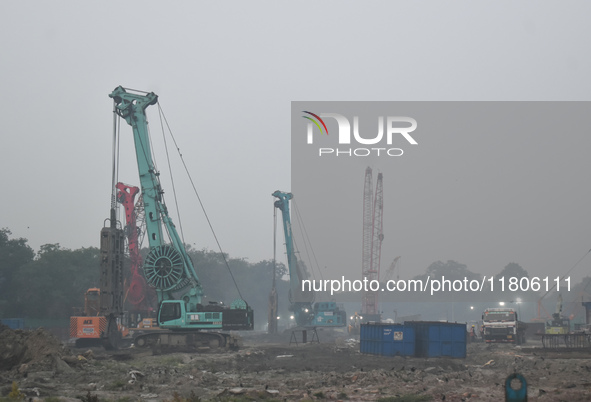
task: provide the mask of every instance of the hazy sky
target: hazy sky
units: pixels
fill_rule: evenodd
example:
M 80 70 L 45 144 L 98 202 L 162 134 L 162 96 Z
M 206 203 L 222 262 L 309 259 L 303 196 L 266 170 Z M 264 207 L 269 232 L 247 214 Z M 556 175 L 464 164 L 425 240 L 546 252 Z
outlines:
M 480 2 L 464 1 L 281 2 L 271 1 L 191 2 L 133 1 L 129 2 L 5 1 L 0 3 L 1 62 L 0 97 L 2 143 L 0 158 L 4 189 L 0 212 L 0 227 L 8 227 L 16 237 L 26 237 L 35 250 L 45 243 L 58 243 L 67 248 L 98 246 L 99 232 L 109 211 L 111 176 L 112 102 L 107 95 L 118 86 L 156 92 L 224 250 L 234 257 L 244 257 L 253 262 L 272 257 L 273 190 L 290 190 L 290 102 L 294 100 L 440 100 L 589 100 L 591 91 L 588 16 L 591 9 L 589 2 L 511 1 Z M 523 239 L 528 256 L 516 262 L 515 245 L 500 242 L 494 256 L 502 265 L 514 261 L 530 270 L 535 266 L 572 266 L 591 246 L 590 229 L 584 229 L 576 244 L 562 242 L 554 253 L 547 254 L 550 243 L 539 244 Z M 186 241 L 198 248 L 217 249 L 191 188 L 177 162 L 174 173 Z M 576 199 L 561 217 L 551 216 L 555 225 L 538 230 L 568 233 L 570 223 L 589 227 L 591 197 L 580 171 L 574 184 L 568 175 L 547 177 L 550 182 L 558 180 L 585 191 L 561 194 Z M 389 256 L 403 255 L 402 265 L 422 272 L 430 261 L 454 259 L 479 272 L 477 258 L 460 247 L 446 251 L 423 244 L 419 267 L 404 260 L 404 255 L 418 254 L 417 250 L 400 250 Z M 138 185 L 131 131 L 124 126 L 121 155 L 121 182 Z M 170 209 L 174 203 L 163 150 L 156 139 L 161 135 L 155 106 L 148 111 L 156 154 Z M 569 160 L 569 153 L 555 153 L 547 157 Z M 363 172 L 358 180 L 361 198 Z M 591 266 L 588 260 L 579 275 Z
M 518 262 L 533 276 L 563 276 L 590 247 L 589 236 L 591 219 L 586 211 L 591 193 L 587 185 L 588 150 L 591 146 L 590 102 L 532 102 L 294 102 L 292 109 L 292 186 L 295 198 L 304 219 L 319 261 L 327 266 L 323 277 L 360 279 L 363 189 L 366 165 L 373 167 L 373 187 L 379 172 L 383 173 L 384 227 L 382 249 L 382 270 L 386 271 L 395 256 L 400 256 L 400 276 L 406 278 L 422 273 L 435 260 L 454 260 L 467 265 L 470 270 L 490 276 L 498 273 L 510 262 Z M 375 138 L 377 131 L 377 116 L 407 116 L 416 119 L 417 127 L 411 134 L 418 144 L 411 145 L 399 135 L 393 136 L 391 146 L 384 140 L 375 145 L 362 145 L 352 139 L 350 145 L 338 144 L 339 129 L 334 118 L 324 117 L 329 135 L 324 135 L 314 127 L 312 145 L 306 142 L 308 120 L 302 118 L 302 110 L 320 113 L 335 112 L 347 117 L 358 116 L 359 131 L 365 139 Z M 363 154 L 372 147 L 400 148 L 405 154 L 392 157 L 382 151 L 382 156 L 349 156 L 345 153 L 352 148 Z M 591 262 L 591 254 L 572 275 L 587 273 Z M 318 155 L 319 149 L 339 149 L 340 157 L 333 154 Z

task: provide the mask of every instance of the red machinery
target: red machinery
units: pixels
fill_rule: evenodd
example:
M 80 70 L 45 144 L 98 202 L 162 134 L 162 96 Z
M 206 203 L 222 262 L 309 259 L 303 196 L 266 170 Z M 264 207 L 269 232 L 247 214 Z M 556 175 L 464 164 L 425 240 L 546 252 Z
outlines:
M 125 300 L 131 304 L 130 313 L 132 313 L 132 321 L 139 321 L 137 316 L 138 314 L 143 318 L 148 317 L 154 310 L 154 306 L 156 298 L 154 290 L 148 286 L 143 276 L 140 271 L 142 264 L 142 258 L 140 254 L 140 237 L 142 232 L 141 228 L 144 215 L 142 198 L 140 197 L 136 203 L 135 198 L 141 190 L 137 187 L 127 185 L 120 182 L 116 184 L 117 192 L 117 201 L 124 206 L 126 223 L 125 232 L 128 242 L 131 275 L 127 282 Z

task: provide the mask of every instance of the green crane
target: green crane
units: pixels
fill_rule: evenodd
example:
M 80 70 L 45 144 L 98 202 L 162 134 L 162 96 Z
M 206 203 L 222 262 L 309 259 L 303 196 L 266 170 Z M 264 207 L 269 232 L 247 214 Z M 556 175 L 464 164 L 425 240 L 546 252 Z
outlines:
M 237 299 L 228 307 L 220 303 L 209 303 L 203 306 L 203 289 L 197 273 L 172 220 L 169 215 L 164 199 L 158 172 L 153 161 L 145 109 L 158 102 L 158 96 L 153 93 L 133 93 L 119 86 L 109 95 L 114 101 L 115 113 L 122 118 L 132 127 L 140 182 L 145 212 L 145 219 L 150 251 L 144 262 L 144 274 L 149 285 L 155 288 L 159 300 L 158 323 L 160 328 L 172 331 L 140 335 L 136 339 L 137 346 L 161 345 L 199 346 L 203 344 L 210 345 L 217 342 L 217 346 L 227 346 L 231 339 L 228 334 L 198 331 L 207 329 L 238 330 L 253 330 L 253 311 L 243 299 Z
M 287 193 L 280 191 L 276 191 L 271 195 L 278 199 L 274 202 L 274 206 L 282 212 L 282 216 L 290 280 L 290 288 L 289 297 L 290 305 L 289 309 L 293 312 L 295 320 L 298 326 L 303 327 L 342 327 L 346 325 L 346 312 L 333 301 L 325 302 L 318 302 L 314 303 L 315 294 L 312 290 L 304 291 L 302 287 L 302 281 L 308 279 L 305 271 L 303 267 L 298 261 L 295 250 L 292 231 L 289 205 L 289 201 L 294 197 L 291 193 Z

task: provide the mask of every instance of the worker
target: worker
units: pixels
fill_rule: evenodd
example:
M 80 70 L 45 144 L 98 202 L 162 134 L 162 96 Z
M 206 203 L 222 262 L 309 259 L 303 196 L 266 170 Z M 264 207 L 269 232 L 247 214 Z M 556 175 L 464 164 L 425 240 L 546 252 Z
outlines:
M 475 325 L 472 325 L 469 334 L 469 342 L 471 343 L 475 341 L 476 340 Z

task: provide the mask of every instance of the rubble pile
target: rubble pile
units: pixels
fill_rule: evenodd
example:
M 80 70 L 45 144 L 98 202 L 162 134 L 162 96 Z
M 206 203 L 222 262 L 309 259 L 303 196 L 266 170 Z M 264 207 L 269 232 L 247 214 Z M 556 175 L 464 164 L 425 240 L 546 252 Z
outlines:
M 70 355 L 69 350 L 65 348 L 55 336 L 41 328 L 33 331 L 15 330 L 0 324 L 0 370 L 6 371 L 16 369 L 21 372 L 25 372 L 32 369 L 37 371 L 46 370 L 56 370 L 65 369 L 67 365 L 62 359 Z
M 469 344 L 466 359 L 438 358 L 390 357 L 361 354 L 355 339 L 317 344 L 293 345 L 250 339 L 241 350 L 154 355 L 148 350 L 133 348 L 110 353 L 98 348 L 89 352 L 71 355 L 50 335 L 41 330 L 29 332 L 1 329 L 0 334 L 0 360 L 7 371 L 0 372 L 0 384 L 17 382 L 20 390 L 29 397 L 62 397 L 79 399 L 157 401 L 212 400 L 336 400 L 375 401 L 387 398 L 405 398 L 409 400 L 480 401 L 498 401 L 504 399 L 504 382 L 508 375 L 518 372 L 528 380 L 528 401 L 549 401 L 566 400 L 570 402 L 591 400 L 591 352 L 561 353 L 548 353 L 534 347 L 523 348 L 509 344 L 489 345 L 481 343 Z M 0 386 L 0 396 L 7 395 L 11 388 Z

